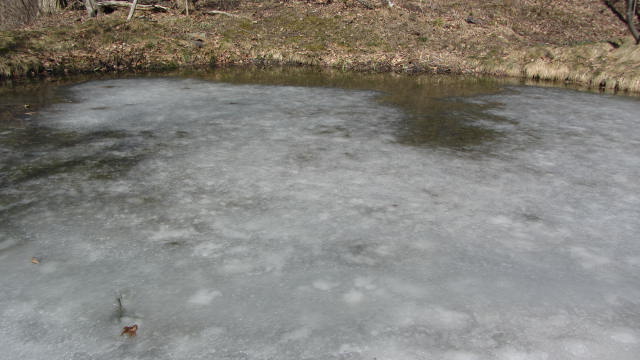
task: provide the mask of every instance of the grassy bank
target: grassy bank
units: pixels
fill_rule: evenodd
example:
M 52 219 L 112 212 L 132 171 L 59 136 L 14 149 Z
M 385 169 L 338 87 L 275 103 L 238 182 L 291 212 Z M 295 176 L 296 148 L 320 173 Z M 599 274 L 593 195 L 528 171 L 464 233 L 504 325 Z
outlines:
M 0 76 L 6 78 L 52 74 L 160 70 L 190 67 L 204 67 L 234 64 L 282 65 L 315 65 L 347 70 L 483 74 L 563 81 L 621 91 L 640 92 L 640 50 L 626 34 L 626 28 L 601 1 L 498 0 L 486 1 L 397 1 L 393 8 L 376 4 L 371 8 L 352 0 L 335 1 L 328 4 L 310 1 L 249 1 L 203 2 L 188 17 L 176 9 L 166 13 L 139 12 L 133 21 L 125 22 L 126 10 L 88 19 L 82 10 L 71 10 L 39 19 L 30 25 L 0 32 Z M 213 9 L 219 9 L 222 2 L 232 7 L 224 10 L 235 16 L 206 14 Z

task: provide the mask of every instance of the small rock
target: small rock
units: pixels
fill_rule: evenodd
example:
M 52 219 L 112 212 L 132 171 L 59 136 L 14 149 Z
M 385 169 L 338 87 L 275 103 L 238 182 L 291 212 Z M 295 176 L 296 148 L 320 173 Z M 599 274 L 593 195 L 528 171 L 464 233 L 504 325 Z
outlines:
M 481 19 L 475 18 L 472 16 L 468 16 L 465 20 L 467 23 L 479 25 L 484 25 L 485 23 L 485 21 Z
M 198 32 L 200 33 L 191 33 L 187 34 L 188 38 L 192 40 L 196 40 L 203 41 L 207 36 L 207 34 L 203 32 Z
M 200 39 L 196 39 L 196 40 L 191 41 L 192 45 L 197 48 L 202 48 L 204 44 L 204 41 Z

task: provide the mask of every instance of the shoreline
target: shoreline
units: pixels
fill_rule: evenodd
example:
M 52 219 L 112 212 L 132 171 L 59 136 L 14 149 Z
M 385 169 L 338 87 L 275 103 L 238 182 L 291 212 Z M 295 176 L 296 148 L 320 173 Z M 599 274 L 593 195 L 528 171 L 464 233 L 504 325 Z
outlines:
M 0 81 L 23 78 L 37 78 L 81 74 L 160 72 L 233 66 L 310 66 L 343 71 L 383 73 L 471 75 L 549 81 L 617 93 L 640 94 L 640 46 L 635 45 L 630 35 L 625 36 L 620 24 L 604 23 L 597 26 L 615 30 L 613 35 L 588 38 L 588 27 L 584 29 L 586 40 L 563 44 L 565 34 L 558 34 L 554 42 L 544 43 L 520 35 L 506 12 L 490 24 L 481 26 L 470 24 L 460 17 L 439 17 L 433 20 L 433 14 L 411 12 L 405 9 L 392 10 L 383 8 L 369 11 L 335 5 L 328 6 L 298 2 L 278 3 L 269 9 L 241 8 L 235 11 L 244 17 L 213 16 L 198 14 L 187 17 L 178 14 L 144 13 L 130 22 L 125 21 L 125 11 L 119 11 L 96 18 L 85 18 L 82 11 L 69 11 L 43 18 L 37 23 L 15 30 L 0 31 Z M 378 24 L 395 22 L 399 27 L 379 30 Z
M 25 69 L 25 73 L 9 76 L 0 76 L 0 85 L 15 82 L 20 83 L 26 81 L 54 79 L 71 76 L 116 76 L 120 74 L 128 76 L 138 74 L 143 75 L 164 74 L 176 72 L 205 71 L 213 71 L 217 69 L 240 68 L 264 68 L 268 69 L 286 67 L 314 68 L 320 71 L 330 71 L 349 72 L 369 74 L 380 74 L 391 73 L 403 75 L 442 75 L 488 77 L 499 79 L 510 79 L 532 85 L 542 85 L 565 86 L 578 89 L 608 93 L 640 96 L 640 79 L 629 79 L 622 77 L 609 77 L 581 72 L 577 70 L 573 71 L 561 65 L 557 65 L 547 68 L 534 64 L 537 68 L 532 73 L 531 66 L 525 66 L 520 69 L 508 66 L 497 67 L 489 70 L 465 69 L 454 69 L 444 66 L 440 66 L 429 68 L 404 64 L 391 65 L 387 63 L 350 63 L 348 66 L 297 62 L 293 61 L 269 61 L 259 58 L 236 62 L 227 62 L 213 66 L 209 64 L 180 64 L 159 62 L 140 67 L 123 67 L 118 69 L 98 70 L 89 67 L 85 68 L 74 67 L 70 70 L 66 68 L 65 64 L 60 64 L 58 68 L 49 70 L 42 70 L 42 64 Z M 561 76 L 554 72 L 557 68 Z

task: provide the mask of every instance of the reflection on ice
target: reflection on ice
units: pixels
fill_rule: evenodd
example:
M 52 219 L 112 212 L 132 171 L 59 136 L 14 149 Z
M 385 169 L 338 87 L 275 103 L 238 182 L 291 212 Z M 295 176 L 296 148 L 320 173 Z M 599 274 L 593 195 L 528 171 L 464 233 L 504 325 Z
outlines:
M 467 99 L 486 109 L 486 117 L 471 123 L 501 137 L 472 155 L 444 148 L 407 146 L 405 142 L 407 113 L 375 101 L 374 92 L 319 88 L 238 85 L 181 79 L 95 81 L 69 88 L 76 102 L 56 105 L 40 115 L 35 131 L 48 140 L 33 143 L 20 141 L 19 128 L 0 135 L 2 170 L 0 194 L 0 312 L 0 359 L 394 359 L 636 359 L 640 351 L 640 195 L 640 132 L 637 100 L 551 89 L 513 88 L 504 93 Z M 124 326 L 139 324 L 138 337 L 118 337 Z M 33 255 L 42 260 L 40 264 L 29 263 Z

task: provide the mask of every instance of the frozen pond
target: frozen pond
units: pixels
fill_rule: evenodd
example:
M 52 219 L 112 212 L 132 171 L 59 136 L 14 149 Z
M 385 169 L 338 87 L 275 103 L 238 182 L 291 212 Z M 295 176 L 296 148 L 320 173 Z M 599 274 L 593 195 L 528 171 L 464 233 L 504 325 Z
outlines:
M 0 359 L 288 359 L 446 360 L 507 359 L 514 360 L 589 359 L 636 360 L 640 358 L 640 100 L 551 88 L 456 83 L 452 89 L 414 100 L 421 89 L 449 86 L 429 81 L 384 95 L 361 86 L 330 87 L 253 84 L 178 77 L 90 81 L 56 90 L 56 101 L 28 116 L 0 123 Z M 137 337 L 119 336 L 124 326 L 139 325 Z

